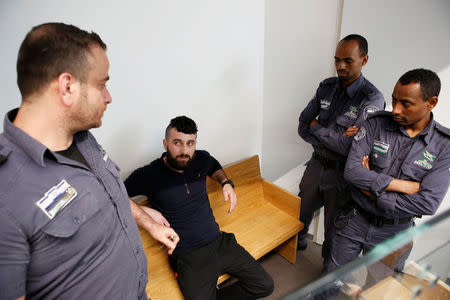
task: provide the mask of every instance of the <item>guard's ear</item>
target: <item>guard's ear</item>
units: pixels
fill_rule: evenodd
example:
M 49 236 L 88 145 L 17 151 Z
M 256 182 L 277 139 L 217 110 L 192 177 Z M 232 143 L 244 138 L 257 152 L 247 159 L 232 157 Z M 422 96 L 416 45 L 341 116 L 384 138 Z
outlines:
M 362 57 L 362 66 L 366 65 L 368 61 L 369 57 L 367 54 L 366 55 Z
M 163 145 L 165 150 L 167 151 L 167 140 L 165 139 L 163 139 Z
M 77 94 L 79 93 L 79 89 L 80 85 L 79 81 L 74 78 L 70 73 L 65 72 L 60 74 L 57 78 L 58 89 L 58 93 L 63 104 L 66 106 L 70 107 L 73 103 L 76 98 Z
M 436 106 L 438 102 L 438 97 L 436 96 L 431 97 L 430 99 L 426 100 L 426 108 L 429 112 L 430 111 Z

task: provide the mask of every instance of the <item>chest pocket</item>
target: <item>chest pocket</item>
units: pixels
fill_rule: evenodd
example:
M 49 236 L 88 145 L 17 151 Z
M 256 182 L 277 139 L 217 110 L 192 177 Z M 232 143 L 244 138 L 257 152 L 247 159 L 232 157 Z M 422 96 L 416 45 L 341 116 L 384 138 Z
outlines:
M 54 237 L 66 238 L 74 235 L 80 228 L 84 224 L 100 211 L 100 207 L 99 202 L 92 198 L 90 192 L 80 197 L 75 197 L 59 214 L 55 216 L 53 220 L 42 229 L 43 232 Z
M 409 163 L 403 165 L 402 168 L 402 173 L 408 177 L 410 179 L 414 181 L 422 181 L 422 180 L 428 172 L 429 173 L 432 168 L 432 163 L 422 157 L 417 157 L 419 158 L 414 159 Z
M 391 159 L 389 158 L 387 154 L 380 154 L 372 150 L 370 154 L 369 159 L 370 168 L 376 172 L 380 172 L 385 170 L 389 167 L 391 163 Z

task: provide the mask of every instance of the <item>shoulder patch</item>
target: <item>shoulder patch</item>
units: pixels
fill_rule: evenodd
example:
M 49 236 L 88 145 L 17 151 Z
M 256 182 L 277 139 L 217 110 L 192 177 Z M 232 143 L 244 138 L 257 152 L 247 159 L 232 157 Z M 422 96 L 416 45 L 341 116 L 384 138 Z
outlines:
M 369 106 L 364 107 L 363 112 L 363 117 L 365 121 L 369 116 L 370 116 L 375 113 L 379 111 L 378 107 L 371 105 L 367 105 Z
M 362 139 L 366 136 L 366 130 L 364 126 L 361 126 L 357 133 L 354 137 L 354 140 L 358 141 Z
M 332 77 L 328 78 L 322 81 L 319 85 L 320 86 L 329 85 L 336 84 L 338 82 L 338 78 L 336 77 Z
M 437 122 L 436 123 L 435 128 L 441 133 L 447 136 L 448 137 L 450 137 L 450 129 L 442 125 Z
M 378 99 L 380 97 L 384 98 L 380 91 L 369 81 L 366 78 L 364 84 L 362 87 L 362 92 L 367 96 L 370 101 Z

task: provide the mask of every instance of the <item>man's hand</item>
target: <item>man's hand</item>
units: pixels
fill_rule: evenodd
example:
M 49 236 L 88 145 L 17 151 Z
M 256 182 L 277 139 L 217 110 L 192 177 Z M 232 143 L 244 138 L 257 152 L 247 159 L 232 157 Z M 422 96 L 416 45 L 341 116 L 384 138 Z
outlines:
M 362 160 L 361 165 L 365 168 L 369 170 L 370 170 L 369 163 L 369 157 L 367 155 L 362 158 Z M 370 191 L 364 189 L 360 189 L 360 191 L 368 197 L 370 198 L 371 194 Z
M 369 158 L 367 155 L 363 157 L 362 160 L 361 165 L 365 168 L 369 170 L 370 170 L 369 163 Z
M 169 227 L 170 227 L 170 225 L 169 223 L 163 215 L 158 211 L 146 206 L 140 206 L 141 209 L 146 213 L 157 223 L 164 226 Z
M 311 128 L 316 125 L 320 123 L 317 121 L 319 120 L 315 119 L 311 121 L 309 125 L 310 129 Z
M 345 136 L 349 137 L 357 133 L 359 129 L 355 126 L 350 126 L 342 135 L 343 136 Z
M 166 246 L 168 250 L 168 255 L 172 254 L 176 246 L 179 241 L 179 237 L 173 229 L 157 223 L 146 211 L 136 204 L 131 200 L 129 200 L 130 204 L 131 210 L 132 215 L 136 222 L 138 226 L 145 230 L 156 240 L 160 242 Z
M 235 192 L 233 188 L 230 184 L 225 184 L 223 187 L 222 191 L 223 193 L 224 201 L 230 201 L 230 207 L 228 211 L 229 214 L 233 211 L 235 207 L 237 202 L 237 198 Z
M 179 238 L 178 236 L 172 228 L 168 227 L 155 223 L 154 222 L 153 229 L 149 230 L 147 230 L 150 235 L 156 240 L 160 242 L 165 246 L 167 247 L 168 253 L 170 255 L 171 255 L 176 247 L 177 243 L 179 242 Z

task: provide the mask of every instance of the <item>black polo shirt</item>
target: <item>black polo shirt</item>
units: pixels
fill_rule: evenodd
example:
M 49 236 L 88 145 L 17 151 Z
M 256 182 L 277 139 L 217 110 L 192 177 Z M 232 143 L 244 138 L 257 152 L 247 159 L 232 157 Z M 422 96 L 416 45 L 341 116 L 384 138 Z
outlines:
M 181 173 L 173 170 L 166 166 L 163 159 L 166 153 L 149 164 L 134 171 L 124 182 L 130 197 L 138 195 L 143 195 L 147 196 L 153 208 L 160 211 L 180 237 L 180 241 L 175 249 L 175 253 L 183 253 L 206 245 L 213 241 L 219 234 L 219 227 L 213 215 L 206 189 L 206 176 L 210 176 L 216 171 L 222 168 L 219 162 L 206 151 L 197 150 L 191 165 Z

